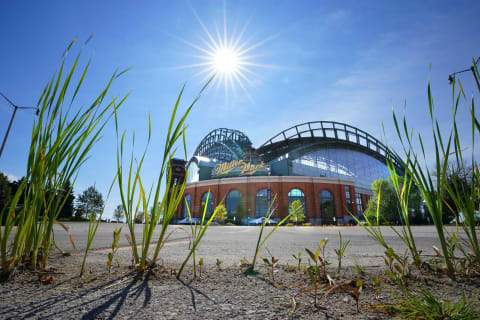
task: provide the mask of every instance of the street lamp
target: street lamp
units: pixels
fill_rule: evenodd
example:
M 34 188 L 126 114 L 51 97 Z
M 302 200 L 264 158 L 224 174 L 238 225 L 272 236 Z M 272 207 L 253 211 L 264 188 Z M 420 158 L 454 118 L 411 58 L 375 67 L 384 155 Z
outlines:
M 21 107 L 16 105 L 11 101 L 1 92 L 0 91 L 0 95 L 14 108 L 14 111 L 11 118 L 8 126 L 7 131 L 3 140 L 2 145 L 0 149 L 0 158 L 1 156 L 4 148 L 13 122 L 15 116 L 18 109 L 35 109 L 36 111 L 35 115 L 36 114 L 38 117 L 39 113 L 39 108 L 35 107 Z
M 455 72 L 454 73 L 449 75 L 448 79 L 450 84 L 452 84 L 455 80 L 455 75 L 461 73 L 469 71 L 471 71 L 474 77 L 477 87 L 480 93 L 480 84 L 477 76 L 475 70 L 474 66 L 471 66 L 470 68 Z M 475 61 L 475 65 L 479 65 L 478 64 L 480 61 L 480 57 Z

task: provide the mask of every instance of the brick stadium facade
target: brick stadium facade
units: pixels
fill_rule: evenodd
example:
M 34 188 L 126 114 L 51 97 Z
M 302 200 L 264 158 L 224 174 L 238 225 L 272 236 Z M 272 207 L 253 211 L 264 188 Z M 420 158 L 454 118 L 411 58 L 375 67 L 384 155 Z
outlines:
M 213 212 L 213 208 L 222 202 L 226 207 L 230 221 L 245 224 L 251 219 L 265 216 L 271 203 L 275 197 L 273 216 L 277 219 L 287 216 L 291 202 L 301 200 L 308 221 L 314 224 L 345 224 L 352 221 L 349 212 L 361 217 L 372 194 L 370 186 L 375 179 L 388 177 L 388 169 L 385 163 L 389 151 L 381 142 L 365 132 L 345 124 L 334 122 L 310 122 L 284 130 L 257 149 L 252 148 L 250 140 L 240 131 L 228 129 L 216 129 L 209 133 L 202 141 L 195 151 L 194 155 L 187 165 L 188 175 L 183 204 L 178 208 L 177 219 L 188 217 L 187 205 L 193 217 L 200 217 L 206 207 L 207 217 Z M 176 169 L 180 176 L 173 175 L 172 179 L 183 180 L 186 170 Z M 398 159 L 390 157 L 394 165 L 401 171 Z

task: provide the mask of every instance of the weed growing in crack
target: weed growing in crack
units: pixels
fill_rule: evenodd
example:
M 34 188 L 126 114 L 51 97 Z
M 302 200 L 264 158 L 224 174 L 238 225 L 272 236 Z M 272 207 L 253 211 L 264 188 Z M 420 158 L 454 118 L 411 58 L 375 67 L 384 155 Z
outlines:
M 341 274 L 340 273 L 341 266 L 342 262 L 342 259 L 344 255 L 345 251 L 348 246 L 350 242 L 350 240 L 348 240 L 345 242 L 343 242 L 342 236 L 340 232 L 341 231 L 338 232 L 339 236 L 339 248 L 334 250 L 338 258 L 337 275 Z
M 113 239 L 111 247 L 111 251 L 112 252 L 108 253 L 108 259 L 107 263 L 108 267 L 108 271 L 110 274 L 111 270 L 114 256 L 118 249 L 118 247 L 117 246 L 120 239 L 121 233 L 122 228 L 118 229 L 119 228 L 115 228 L 115 229 L 113 232 Z

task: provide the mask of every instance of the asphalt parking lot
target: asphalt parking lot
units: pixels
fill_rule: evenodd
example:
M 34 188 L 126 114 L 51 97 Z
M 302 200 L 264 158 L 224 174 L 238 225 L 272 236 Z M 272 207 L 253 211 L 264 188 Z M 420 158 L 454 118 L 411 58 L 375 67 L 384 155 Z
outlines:
M 328 239 L 326 250 L 327 257 L 335 264 L 337 260 L 334 251 L 339 245 L 338 231 L 342 233 L 344 241 L 350 240 L 350 244 L 346 250 L 343 265 L 354 265 L 355 262 L 367 266 L 379 265 L 383 263 L 383 249 L 368 237 L 368 233 L 361 227 L 322 227 L 279 227 L 266 242 L 262 255 L 269 257 L 268 249 L 274 257 L 280 259 L 281 264 L 295 264 L 292 254 L 302 253 L 306 262 L 305 248 L 315 250 L 322 239 Z M 217 258 L 223 261 L 223 266 L 230 266 L 238 263 L 244 257 L 251 260 L 257 242 L 260 226 L 223 226 L 217 225 L 209 227 L 198 249 L 197 257 L 203 257 L 207 265 L 214 265 Z M 102 223 L 99 227 L 88 258 L 89 262 L 105 262 L 107 253 L 111 245 L 113 230 L 117 227 L 122 227 L 122 236 L 119 244 L 118 257 L 125 262 L 130 261 L 131 251 L 125 235 L 129 232 L 126 224 L 108 223 Z M 160 256 L 166 264 L 180 264 L 188 253 L 190 226 L 172 226 L 167 231 L 174 231 L 167 244 L 162 250 Z M 434 226 L 412 226 L 418 249 L 427 255 L 433 255 L 432 245 L 439 247 L 437 236 Z M 88 230 L 88 223 L 67 223 L 76 246 L 79 251 L 83 251 L 86 246 Z M 387 243 L 397 251 L 403 253 L 405 246 L 390 227 L 381 227 Z M 68 235 L 61 227 L 55 225 L 55 241 L 63 249 L 68 251 L 72 250 Z M 136 225 L 136 232 L 137 244 L 141 242 L 142 237 L 141 232 L 143 225 Z M 160 229 L 158 226 L 153 238 L 157 240 Z M 265 235 L 273 227 L 266 227 Z M 456 229 L 452 227 L 447 228 L 452 232 Z

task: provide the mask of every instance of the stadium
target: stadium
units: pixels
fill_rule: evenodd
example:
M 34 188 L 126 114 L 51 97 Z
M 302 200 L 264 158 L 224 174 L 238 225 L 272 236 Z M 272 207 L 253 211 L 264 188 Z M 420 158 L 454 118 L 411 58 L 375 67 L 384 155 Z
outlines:
M 286 216 L 293 201 L 298 200 L 302 202 L 307 221 L 315 225 L 324 224 L 345 224 L 353 222 L 349 212 L 361 217 L 372 194 L 371 185 L 374 180 L 389 177 L 389 172 L 386 162 L 388 155 L 398 170 L 403 171 L 399 159 L 390 154 L 386 146 L 373 136 L 362 130 L 344 123 L 328 121 L 316 121 L 297 125 L 280 132 L 255 149 L 249 138 L 241 131 L 224 128 L 215 129 L 206 135 L 200 143 L 189 161 L 174 161 L 171 171 L 178 175 L 173 179 L 182 179 L 188 171 L 183 204 L 178 208 L 177 219 L 188 217 L 187 204 L 193 217 L 201 217 L 206 205 L 206 217 L 211 216 L 215 207 L 223 201 L 226 208 L 229 221 L 239 224 L 246 224 L 250 221 L 266 215 L 275 197 L 273 217 L 279 219 Z

